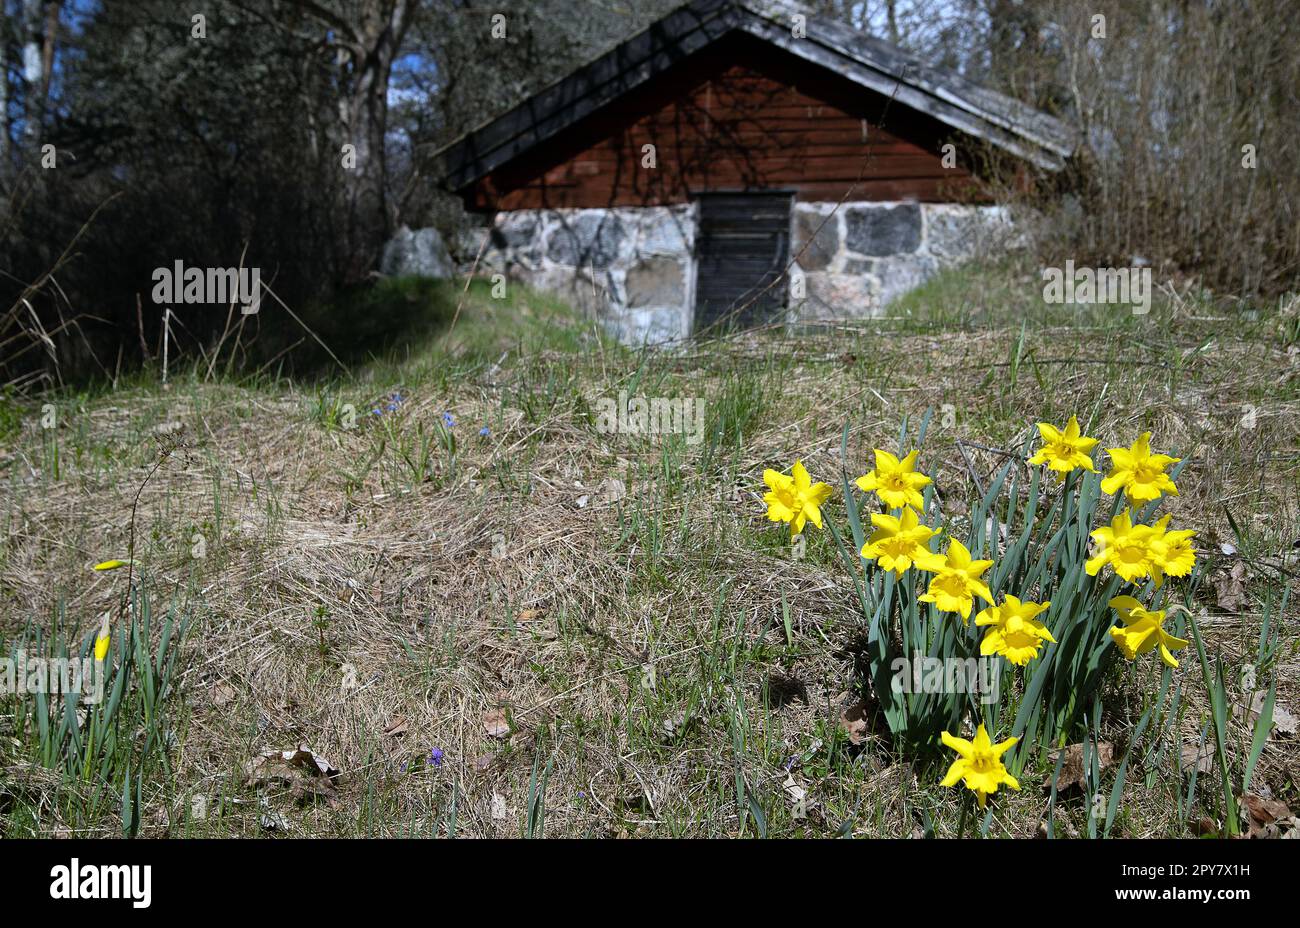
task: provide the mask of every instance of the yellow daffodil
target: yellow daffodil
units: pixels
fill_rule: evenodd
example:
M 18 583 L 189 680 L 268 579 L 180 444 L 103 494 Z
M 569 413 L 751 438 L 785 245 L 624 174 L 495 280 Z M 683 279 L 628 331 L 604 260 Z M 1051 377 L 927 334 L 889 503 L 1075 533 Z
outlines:
M 1020 788 L 1018 780 L 1009 773 L 1001 759 L 1003 754 L 1018 742 L 1018 738 L 1010 738 L 997 744 L 992 744 L 984 725 L 980 724 L 972 742 L 952 735 L 945 731 L 940 734 L 945 746 L 957 752 L 959 756 L 951 765 L 940 785 L 951 788 L 961 782 L 976 795 L 979 806 L 984 808 L 988 796 L 995 793 L 1000 785 L 1005 784 L 1017 792 Z
M 1022 666 L 1037 655 L 1044 641 L 1056 643 L 1048 628 L 1034 617 L 1050 607 L 1050 601 L 1039 604 L 1031 602 L 1021 602 L 1018 598 L 1008 595 L 1001 606 L 991 606 L 978 614 L 975 621 L 977 626 L 991 626 L 981 643 L 980 653 L 985 656 L 999 654 L 1016 666 Z
M 1190 641 L 1172 636 L 1164 630 L 1165 611 L 1147 611 L 1135 598 L 1128 596 L 1119 596 L 1110 600 L 1109 605 L 1123 618 L 1124 626 L 1111 627 L 1109 633 L 1126 658 L 1130 661 L 1158 647 L 1162 662 L 1175 669 L 1179 665 L 1172 652 L 1187 647 Z
M 1033 456 L 1028 459 L 1030 465 L 1046 464 L 1050 470 L 1065 474 L 1079 468 L 1089 471 L 1096 471 L 1089 453 L 1097 443 L 1098 439 L 1081 436 L 1077 418 L 1072 415 L 1065 429 L 1061 430 L 1047 423 L 1037 423 L 1043 444 Z
M 1133 525 L 1131 511 L 1125 510 L 1113 518 L 1109 527 L 1103 527 L 1093 531 L 1090 536 L 1098 543 L 1098 553 L 1086 562 L 1085 569 L 1090 576 L 1095 576 L 1104 564 L 1109 563 L 1119 576 L 1129 582 L 1135 582 L 1144 577 L 1151 576 L 1156 569 L 1151 541 L 1156 530 L 1146 525 Z
M 111 633 L 109 621 L 107 616 L 105 616 L 100 634 L 96 639 L 94 647 L 94 655 L 96 661 L 103 661 L 107 655 L 111 641 Z
M 1153 527 L 1153 531 L 1149 544 L 1154 573 L 1159 584 L 1165 575 L 1180 577 L 1190 575 L 1195 563 L 1195 550 L 1190 541 L 1195 534 L 1194 530 L 1166 530 L 1172 515 L 1165 515 Z
M 1130 504 L 1137 505 L 1155 500 L 1166 494 L 1178 496 L 1176 485 L 1164 470 L 1182 459 L 1162 454 L 1152 454 L 1149 446 L 1150 432 L 1141 435 L 1129 449 L 1117 448 L 1108 449 L 1112 464 L 1112 471 L 1101 483 L 1102 492 L 1115 495 L 1122 487 Z
M 807 471 L 798 459 L 792 467 L 792 475 L 786 475 L 771 469 L 764 470 L 764 481 L 770 490 L 762 497 L 768 506 L 767 516 L 771 521 L 790 523 L 792 535 L 800 534 L 806 522 L 810 521 L 820 529 L 823 525 L 819 507 L 831 494 L 832 489 L 828 484 L 820 482 L 813 484 Z
M 117 560 L 107 560 L 94 565 L 93 569 L 96 571 L 103 571 L 114 570 L 123 567 L 128 566 L 129 561 Z
M 904 507 L 900 517 L 874 513 L 870 516 L 875 530 L 861 550 L 861 556 L 866 559 L 874 559 L 881 568 L 894 572 L 901 577 L 910 567 L 915 566 L 922 570 L 937 571 L 946 563 L 942 556 L 930 550 L 930 539 L 937 533 L 927 526 L 919 524 L 919 518 L 915 510 Z
M 919 597 L 919 601 L 932 602 L 941 611 L 961 613 L 963 624 L 968 622 L 973 606 L 973 599 L 976 594 L 989 603 L 993 604 L 993 596 L 980 576 L 993 565 L 993 560 L 972 560 L 968 549 L 959 540 L 951 539 L 945 561 L 937 570 L 926 593 Z
M 899 509 L 908 506 L 918 510 L 923 509 L 923 497 L 921 491 L 932 482 L 930 477 L 915 471 L 915 465 L 919 452 L 914 450 L 900 461 L 896 456 L 876 448 L 874 452 L 876 465 L 874 470 L 856 480 L 856 486 L 864 492 L 874 492 L 891 509 Z

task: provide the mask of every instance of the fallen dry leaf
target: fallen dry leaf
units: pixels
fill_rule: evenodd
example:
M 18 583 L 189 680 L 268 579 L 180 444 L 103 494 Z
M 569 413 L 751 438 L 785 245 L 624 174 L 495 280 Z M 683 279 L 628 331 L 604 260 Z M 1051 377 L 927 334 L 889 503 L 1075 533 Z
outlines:
M 666 737 L 669 739 L 675 738 L 682 734 L 690 721 L 691 721 L 686 712 L 683 711 L 667 717 L 661 722 L 661 729 Z
M 1294 815 L 1286 819 L 1280 819 L 1268 828 L 1277 828 L 1279 833 L 1276 835 L 1266 835 L 1266 837 L 1277 837 L 1283 839 L 1300 840 L 1300 818 Z
M 290 826 L 285 817 L 277 811 L 271 808 L 268 800 L 262 796 L 259 818 L 259 823 L 261 827 L 269 831 L 288 831 Z
M 1085 788 L 1087 780 L 1087 772 L 1084 767 L 1084 746 L 1081 742 L 1066 747 L 1058 784 L 1058 790 L 1071 786 Z M 1089 765 L 1095 763 L 1099 769 L 1103 770 L 1113 764 L 1114 747 L 1112 742 L 1101 742 L 1089 746 Z M 1054 772 L 1060 751 L 1052 751 L 1048 759 Z M 1051 781 L 1050 776 L 1046 784 L 1050 789 Z M 1095 747 L 1095 762 L 1092 756 Z
M 1243 561 L 1237 561 L 1229 568 L 1216 571 L 1213 578 L 1213 582 L 1216 592 L 1216 600 L 1220 609 L 1229 612 L 1239 613 L 1245 604 L 1245 590 L 1246 566 Z
M 867 706 L 865 701 L 859 700 L 844 708 L 840 718 L 840 725 L 846 732 L 852 745 L 861 745 L 870 737 L 870 726 L 867 716 Z
M 1269 737 L 1280 736 L 1295 736 L 1297 732 L 1297 717 L 1285 706 L 1275 701 L 1272 714 L 1272 727 Z M 1233 706 L 1233 716 L 1248 725 L 1253 725 L 1262 711 L 1267 698 L 1267 691 L 1259 690 L 1252 694 L 1249 705 L 1239 702 Z
M 1284 827 L 1291 827 L 1287 823 L 1294 823 L 1294 818 L 1286 804 L 1280 800 L 1268 799 L 1249 793 L 1239 797 L 1241 803 L 1248 811 L 1249 836 L 1253 838 L 1280 838 Z
M 307 745 L 303 744 L 296 749 L 284 751 L 270 750 L 264 751 L 245 767 L 246 781 L 251 785 L 270 780 L 293 780 L 303 773 L 324 778 L 335 783 L 341 775 L 339 770 L 335 768 L 324 758 L 314 753 Z
M 524 624 L 535 621 L 545 616 L 547 610 L 540 608 L 524 609 L 518 613 L 515 620 L 519 624 Z
M 212 704 L 216 707 L 221 707 L 230 704 L 235 700 L 237 693 L 234 687 L 224 682 L 216 685 L 212 691 Z
M 488 736 L 503 739 L 510 735 L 510 727 L 505 710 L 500 707 L 489 711 L 483 716 L 483 726 Z
M 1201 775 L 1212 775 L 1215 770 L 1214 748 L 1207 742 L 1200 745 L 1193 743 L 1184 743 L 1180 752 L 1181 767 L 1185 773 L 1190 773 L 1194 767 Z
M 391 737 L 399 737 L 406 734 L 409 727 L 409 722 L 403 717 L 399 716 L 394 718 L 384 730 L 384 735 Z
M 245 766 L 245 780 L 247 785 L 260 787 L 272 784 L 278 784 L 289 787 L 295 800 L 302 802 L 308 799 L 323 798 L 332 804 L 334 800 L 333 793 L 341 775 L 339 770 L 304 744 L 293 750 L 284 751 L 272 750 L 264 751 Z
M 1218 823 L 1214 819 L 1204 816 L 1191 822 L 1190 829 L 1193 834 L 1199 837 L 1214 837 L 1219 835 L 1220 831 Z

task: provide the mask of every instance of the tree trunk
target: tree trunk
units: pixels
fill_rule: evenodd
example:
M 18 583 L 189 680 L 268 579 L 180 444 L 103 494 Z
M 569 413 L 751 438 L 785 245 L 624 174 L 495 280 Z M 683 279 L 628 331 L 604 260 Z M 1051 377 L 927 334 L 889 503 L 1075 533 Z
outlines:
M 40 112 L 38 93 L 43 78 L 42 55 L 42 14 L 43 0 L 22 0 L 21 11 L 21 61 L 24 84 L 23 92 L 24 112 L 24 134 L 29 139 L 34 139 L 39 135 Z
M 4 24 L 0 24 L 0 178 L 3 177 L 7 166 L 10 141 L 9 136 L 8 103 L 8 62 L 7 58 L 8 42 L 7 29 L 3 28 Z
M 355 64 L 350 92 L 341 102 L 344 141 L 355 146 L 355 166 L 344 171 L 341 189 L 343 206 L 346 211 L 348 233 L 342 268 L 349 283 L 364 278 L 375 264 L 380 248 L 391 230 L 386 193 L 386 158 L 387 96 L 391 64 L 397 50 L 390 34 L 383 34 L 373 43 L 360 63 Z
M 365 0 L 358 15 L 350 21 L 311 0 L 293 0 L 296 4 L 332 31 L 339 48 L 340 86 L 338 144 L 333 156 L 342 169 L 336 202 L 342 221 L 341 234 L 337 236 L 337 265 L 346 284 L 361 281 L 372 271 L 394 223 L 387 200 L 387 178 L 385 148 L 387 121 L 387 97 L 392 66 L 412 18 L 412 0 Z M 343 145 L 352 145 L 355 161 L 345 158 Z
M 48 100 L 49 90 L 53 72 L 53 65 L 61 5 L 61 0 L 47 0 L 46 20 L 42 53 L 42 72 L 39 97 L 40 105 L 43 112 Z

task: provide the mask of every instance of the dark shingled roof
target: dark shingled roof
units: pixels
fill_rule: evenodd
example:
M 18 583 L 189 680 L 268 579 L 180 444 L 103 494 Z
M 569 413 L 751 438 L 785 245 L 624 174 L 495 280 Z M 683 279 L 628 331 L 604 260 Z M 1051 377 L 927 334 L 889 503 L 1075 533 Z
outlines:
M 787 0 L 690 0 L 636 35 L 494 119 L 438 151 L 448 189 L 462 189 L 691 55 L 735 31 L 746 33 L 939 120 L 959 131 L 988 142 L 1045 169 L 1058 171 L 1077 146 L 1076 132 L 1071 126 L 1014 99 L 979 86 L 947 70 L 934 67 L 892 44 L 863 34 L 846 25 L 814 16 Z M 793 16 L 806 15 L 806 37 L 793 37 Z

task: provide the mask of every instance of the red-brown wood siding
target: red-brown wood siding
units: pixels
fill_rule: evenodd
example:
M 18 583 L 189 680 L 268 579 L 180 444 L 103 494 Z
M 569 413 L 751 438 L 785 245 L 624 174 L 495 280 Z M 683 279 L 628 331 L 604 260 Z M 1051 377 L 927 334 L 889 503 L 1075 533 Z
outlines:
M 468 199 L 472 208 L 487 209 L 635 206 L 682 203 L 701 191 L 789 189 L 801 200 L 916 200 L 926 202 L 981 200 L 980 186 L 963 155 L 963 143 L 945 125 L 786 53 L 743 36 L 712 45 L 641 89 L 627 95 L 475 183 Z M 958 166 L 949 170 L 942 166 L 941 146 L 950 140 L 957 145 Z M 656 145 L 657 168 L 641 167 L 645 144 Z

